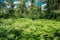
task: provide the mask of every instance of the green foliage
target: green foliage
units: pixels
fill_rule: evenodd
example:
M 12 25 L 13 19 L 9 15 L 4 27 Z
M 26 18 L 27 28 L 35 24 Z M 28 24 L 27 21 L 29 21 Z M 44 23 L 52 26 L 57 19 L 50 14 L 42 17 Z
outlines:
M 15 17 L 19 17 L 22 18 L 26 16 L 26 9 L 24 4 L 19 4 L 19 5 L 14 12 Z
M 2 19 L 4 18 L 0 19 L 0 40 L 60 40 L 60 22 L 55 20 L 53 22 L 53 20 L 39 19 L 33 21 L 33 20 L 27 18 L 13 19 L 12 18 L 6 19 Z
M 21 4 L 23 5 L 19 5 L 17 9 L 16 9 L 14 13 L 15 17 L 26 18 L 27 17 L 28 19 L 28 17 L 32 19 L 35 19 L 40 18 L 41 13 L 40 12 L 39 7 L 34 6 L 32 7 L 33 6 L 29 7 L 29 9 L 26 8 L 25 5 Z
M 39 8 L 40 10 L 40 8 L 36 6 L 34 6 L 30 7 L 30 9 L 28 11 L 28 17 L 32 19 L 36 19 L 40 18 L 40 14 L 41 15 Z
M 22 3 L 19 4 L 17 6 L 18 6 L 16 9 L 13 8 L 14 5 L 12 5 L 13 3 L 12 3 L 8 0 L 9 1 L 8 4 L 11 4 L 12 7 L 12 10 L 11 9 L 6 8 L 6 3 L 5 6 L 2 6 L 2 8 L 0 8 L 0 16 L 1 18 L 3 17 L 3 18 L 14 17 L 14 18 L 31 18 L 31 19 L 48 18 L 48 19 L 57 19 L 60 20 L 60 16 L 57 16 L 60 15 L 60 14 L 59 14 L 60 12 L 56 10 L 57 9 L 56 6 L 57 6 L 57 0 L 52 0 L 52 1 L 51 0 L 47 0 L 45 1 L 47 3 L 47 6 L 46 7 L 47 10 L 43 12 L 43 11 L 41 13 L 40 6 L 34 6 L 34 3 L 32 3 L 32 5 L 29 7 L 29 9 L 25 7 L 25 1 L 24 0 L 21 0 Z M 55 12 L 55 9 L 56 11 L 59 12 L 59 13 L 57 13 Z M 4 5 L 3 3 L 2 4 Z
M 0 9 L 0 18 L 8 18 L 10 16 L 9 9 L 8 9 L 5 7 L 4 7 Z
M 46 5 L 47 3 L 46 9 L 47 9 L 45 13 L 46 15 L 45 14 L 46 18 L 53 19 L 51 18 L 56 19 L 55 16 L 56 15 L 53 10 L 57 10 L 58 2 L 58 0 L 46 0 Z

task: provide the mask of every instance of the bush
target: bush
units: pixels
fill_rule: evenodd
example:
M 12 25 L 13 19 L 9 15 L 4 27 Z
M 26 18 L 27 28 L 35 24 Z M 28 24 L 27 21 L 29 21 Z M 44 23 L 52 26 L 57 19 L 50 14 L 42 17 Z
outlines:
M 8 10 L 5 6 L 4 8 L 1 8 L 0 11 L 0 18 L 6 18 L 10 17 L 9 8 Z
M 32 19 L 36 19 L 40 18 L 41 13 L 39 9 L 41 8 L 34 6 L 33 6 L 29 8 L 31 9 L 28 10 L 28 17 Z
M 60 40 L 60 34 L 59 36 L 60 32 L 60 28 L 59 25 L 60 27 L 60 22 L 53 20 L 55 21 L 52 20 L 39 19 L 41 20 L 38 19 L 33 21 L 34 20 L 24 18 L 16 19 L 15 19 L 9 18 L 11 19 L 7 19 L 3 20 L 5 19 L 0 19 L 0 40 Z
M 31 7 L 33 6 L 29 7 L 29 9 L 26 8 L 25 5 L 21 4 L 23 5 L 19 5 L 17 9 L 14 11 L 14 15 L 16 15 L 14 17 L 27 18 L 25 17 L 29 18 L 28 17 L 32 19 L 35 19 L 40 18 L 40 14 L 41 14 L 39 9 L 40 8 L 35 6 Z

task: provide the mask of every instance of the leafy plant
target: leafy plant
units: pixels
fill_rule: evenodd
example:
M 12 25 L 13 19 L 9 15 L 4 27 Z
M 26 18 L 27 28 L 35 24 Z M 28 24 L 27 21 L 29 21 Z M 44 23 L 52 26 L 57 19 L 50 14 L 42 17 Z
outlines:
M 0 24 L 1 22 L 0 29 L 0 40 L 44 40 L 42 39 L 47 40 L 53 40 L 51 39 L 56 40 L 58 40 L 60 38 L 60 34 L 59 36 L 60 32 L 60 28 L 59 25 L 60 27 L 60 22 L 55 20 L 53 21 L 54 20 L 50 20 L 42 19 L 32 20 L 28 18 L 24 18 L 16 19 L 8 18 L 10 19 L 0 19 Z

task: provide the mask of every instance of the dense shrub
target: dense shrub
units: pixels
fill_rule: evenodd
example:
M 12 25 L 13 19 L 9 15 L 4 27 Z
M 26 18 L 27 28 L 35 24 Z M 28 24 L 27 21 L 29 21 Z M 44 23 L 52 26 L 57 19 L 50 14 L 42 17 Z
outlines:
M 32 19 L 35 19 L 40 18 L 41 13 L 40 12 L 40 8 L 36 6 L 33 6 L 29 7 L 29 9 L 26 8 L 25 5 L 21 4 L 23 5 L 19 5 L 17 9 L 14 11 L 14 15 L 16 15 L 14 17 L 27 18 L 25 17 L 29 18 L 28 17 Z
M 55 10 L 54 13 L 56 13 L 57 18 L 60 18 L 60 10 Z
M 60 17 L 60 15 L 58 18 L 58 14 L 59 16 L 60 14 L 57 13 L 52 10 L 56 10 L 56 7 L 55 7 L 57 4 L 57 0 L 51 1 L 52 0 L 48 1 L 50 0 L 46 0 L 47 5 L 46 8 L 48 10 L 43 11 L 45 12 L 41 11 L 40 6 L 34 6 L 34 3 L 32 3 L 31 8 L 30 6 L 28 10 L 25 6 L 25 4 L 24 0 L 22 0 L 22 3 L 17 5 L 17 8 L 15 10 L 13 7 L 13 10 L 11 10 L 7 8 L 4 6 L 1 8 L 0 9 L 1 9 L 0 12 L 0 17 L 8 18 L 8 17 L 21 18 L 27 18 L 25 17 L 29 18 L 28 17 L 32 19 L 47 18 L 50 19 L 59 19 Z M 11 4 L 11 6 L 12 6 L 12 5 Z M 57 10 L 57 12 L 58 12 L 58 11 Z M 59 13 L 60 13 L 60 12 L 59 11 Z
M 38 7 L 38 6 L 34 6 L 34 1 L 32 0 L 32 4 L 31 7 L 29 7 L 29 9 L 28 8 L 27 9 L 25 5 L 27 5 L 25 4 L 25 0 L 20 0 L 22 2 L 17 5 L 18 7 L 16 9 L 14 9 L 14 5 L 12 5 L 13 4 L 13 2 L 11 3 L 11 1 L 7 3 L 10 4 L 12 8 L 11 9 L 13 9 L 13 10 L 10 10 L 10 9 L 6 8 L 6 6 L 7 4 L 2 2 L 0 4 L 2 5 L 0 8 L 0 17 L 8 18 L 8 17 L 15 17 L 15 18 L 19 18 L 20 17 L 20 18 L 25 18 L 25 17 L 28 17 L 32 19 L 38 19 L 38 18 L 48 18 L 48 19 L 56 19 L 56 16 L 58 20 L 60 17 L 57 17 L 58 13 L 55 13 L 53 10 L 56 10 L 57 9 L 58 0 L 53 0 L 51 1 L 51 0 L 45 0 L 45 2 L 46 2 L 47 6 L 46 6 L 46 11 L 44 12 L 43 11 L 41 12 L 40 6 Z M 51 12 L 52 11 L 52 12 Z M 59 13 L 60 13 L 60 12 Z
M 41 7 L 34 6 L 30 7 L 30 9 L 28 11 L 28 17 L 32 19 L 36 19 L 40 18 L 41 15 L 40 8 Z
M 40 19 L 39 21 L 39 19 L 32 21 L 34 20 L 23 18 L 17 19 L 13 19 L 12 18 L 8 19 L 0 19 L 0 40 L 60 40 L 60 22 L 59 21 L 55 21 L 54 19 L 54 21 L 52 20 Z
M 5 8 L 1 8 L 0 11 L 0 18 L 6 18 L 10 17 L 11 14 L 10 13 L 8 8 L 4 7 Z

